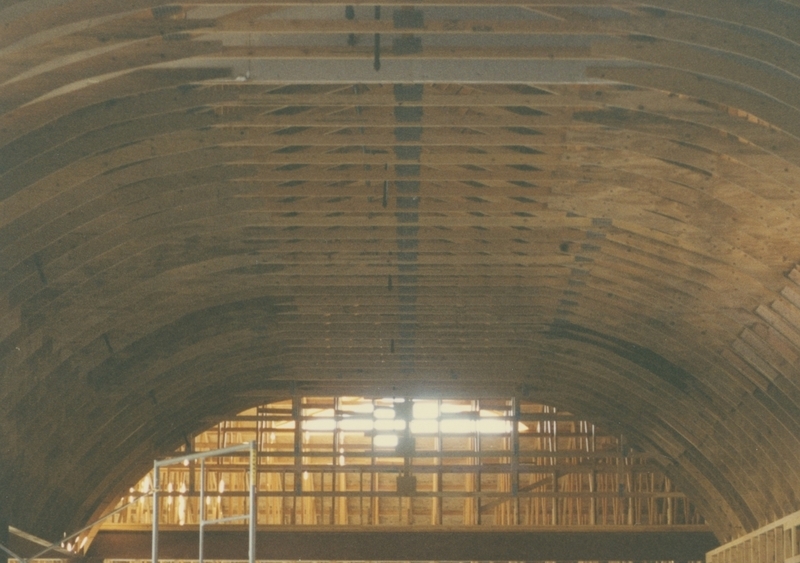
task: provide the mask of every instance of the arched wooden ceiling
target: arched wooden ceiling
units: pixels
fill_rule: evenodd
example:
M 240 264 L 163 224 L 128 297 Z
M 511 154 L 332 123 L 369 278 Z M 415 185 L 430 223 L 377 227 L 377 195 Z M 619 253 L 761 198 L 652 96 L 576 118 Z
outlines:
M 800 273 L 792 268 L 800 259 L 800 8 L 798 0 L 536 0 L 513 6 L 486 0 L 367 4 L 201 0 L 166 5 L 154 0 L 6 0 L 0 3 L 0 424 L 3 503 L 14 526 L 54 536 L 87 520 L 120 485 L 209 419 L 291 391 L 338 390 L 407 394 L 501 393 L 533 396 L 623 429 L 642 447 L 662 455 L 664 469 L 694 499 L 722 541 L 800 508 Z

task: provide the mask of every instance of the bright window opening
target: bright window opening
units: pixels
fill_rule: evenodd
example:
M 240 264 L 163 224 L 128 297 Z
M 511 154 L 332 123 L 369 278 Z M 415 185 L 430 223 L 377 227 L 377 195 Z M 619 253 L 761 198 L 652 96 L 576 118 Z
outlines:
M 258 443 L 258 525 L 435 525 L 458 526 L 666 525 L 703 523 L 701 516 L 660 470 L 656 459 L 575 415 L 545 405 L 514 399 L 363 398 L 365 397 L 298 397 L 252 408 L 191 438 L 191 451 L 207 451 L 251 441 Z M 207 517 L 220 518 L 245 511 L 249 478 L 247 459 L 231 455 L 206 464 Z M 163 525 L 191 526 L 197 523 L 199 467 L 195 463 L 163 469 L 159 511 Z M 128 525 L 149 524 L 152 512 L 147 496 L 116 516 L 115 523 Z M 138 491 L 148 491 L 152 480 L 148 475 L 119 500 L 123 504 Z

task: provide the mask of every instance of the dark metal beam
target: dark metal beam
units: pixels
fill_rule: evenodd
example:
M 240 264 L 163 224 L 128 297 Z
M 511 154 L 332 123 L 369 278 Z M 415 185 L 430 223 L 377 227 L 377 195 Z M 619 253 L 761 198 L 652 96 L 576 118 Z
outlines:
M 365 529 L 274 527 L 257 531 L 257 553 L 258 560 L 329 560 L 396 561 L 409 560 L 528 561 L 556 560 L 703 560 L 705 553 L 719 545 L 714 535 L 706 527 L 689 526 L 666 529 L 643 527 L 625 529 L 595 528 L 483 529 Z M 105 531 L 98 533 L 87 555 L 91 558 L 116 559 L 146 559 L 150 556 L 150 531 Z M 237 529 L 206 531 L 204 555 L 209 559 L 247 559 L 247 531 Z M 160 554 L 164 559 L 197 559 L 198 534 L 196 529 L 162 531 L 159 536 Z

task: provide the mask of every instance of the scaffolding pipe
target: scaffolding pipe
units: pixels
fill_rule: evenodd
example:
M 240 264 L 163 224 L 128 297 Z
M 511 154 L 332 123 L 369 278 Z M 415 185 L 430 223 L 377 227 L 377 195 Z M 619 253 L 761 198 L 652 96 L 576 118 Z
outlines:
M 152 563 L 158 563 L 158 531 L 159 527 L 158 506 L 159 499 L 158 494 L 160 484 L 159 481 L 159 462 L 155 460 L 154 465 L 153 488 L 153 494 L 152 504 L 153 508 L 152 523 L 152 551 L 151 555 L 152 559 Z
M 210 451 L 194 453 L 167 459 L 154 461 L 153 496 L 152 541 L 152 563 L 158 563 L 158 538 L 159 526 L 158 509 L 159 471 L 160 467 L 179 464 L 197 460 L 201 460 L 201 473 L 199 519 L 200 536 L 199 541 L 199 562 L 203 563 L 203 530 L 205 523 L 205 489 L 204 466 L 206 458 L 226 455 L 250 450 L 251 466 L 257 458 L 256 441 Z M 250 533 L 250 545 L 252 546 L 250 563 L 254 563 L 255 539 L 255 515 L 254 504 L 255 490 L 251 484 L 251 507 L 250 514 L 239 516 L 243 519 L 251 518 Z
M 20 562 L 23 563 L 28 560 L 23 558 L 4 546 L 4 545 L 0 544 L 0 550 L 1 550 L 7 554 L 12 558 L 15 559 Z
M 93 527 L 125 509 L 138 501 L 145 496 L 150 496 L 149 492 L 140 495 L 134 499 L 112 511 L 106 514 L 100 518 L 59 541 L 48 545 L 44 549 L 29 557 L 25 558 L 18 555 L 0 543 L 0 549 L 11 557 L 21 563 L 26 563 L 36 559 L 53 550 L 58 550 L 64 554 L 70 553 L 61 548 L 61 544 L 74 538 Z
M 201 458 L 200 475 L 199 520 L 199 534 L 198 555 L 199 563 L 204 563 L 204 536 L 205 514 L 205 458 Z
M 257 478 L 257 455 L 256 442 L 251 440 L 250 445 L 250 507 L 249 522 L 249 563 L 255 563 L 257 511 L 257 500 L 256 496 Z
M 250 449 L 252 442 L 248 442 L 220 449 L 202 452 L 197 452 L 190 454 L 162 460 L 156 460 L 154 465 L 161 467 L 178 464 L 189 461 L 193 461 L 211 457 L 222 456 L 245 451 Z

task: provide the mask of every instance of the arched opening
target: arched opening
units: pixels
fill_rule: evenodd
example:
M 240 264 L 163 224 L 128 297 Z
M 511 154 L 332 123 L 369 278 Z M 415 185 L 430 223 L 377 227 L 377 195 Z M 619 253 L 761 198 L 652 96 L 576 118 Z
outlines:
M 457 532 L 586 531 L 704 532 L 711 537 L 700 512 L 660 469 L 658 457 L 635 447 L 623 435 L 613 434 L 580 417 L 552 406 L 515 398 L 430 398 L 339 396 L 300 396 L 252 407 L 189 438 L 179 452 L 206 452 L 246 442 L 257 443 L 257 524 L 262 531 L 356 529 L 364 533 Z M 160 469 L 159 522 L 168 537 L 197 528 L 201 494 L 199 463 L 189 462 Z M 205 461 L 205 519 L 223 519 L 248 512 L 248 457 L 231 455 Z M 100 553 L 109 548 L 103 539 L 124 532 L 148 532 L 152 521 L 152 500 L 147 495 L 129 505 L 139 493 L 147 493 L 153 485 L 150 473 L 118 501 L 122 510 L 101 527 Z M 244 521 L 233 520 L 217 526 L 217 533 L 242 534 Z
M 511 398 L 469 399 L 431 399 L 340 397 L 303 397 L 257 406 L 192 437 L 191 451 L 205 451 L 254 440 L 259 448 L 259 525 L 423 525 L 466 526 L 699 525 L 705 522 L 695 507 L 659 469 L 657 458 L 628 444 L 624 436 L 611 434 L 574 415 L 546 405 Z M 161 507 L 161 523 L 184 525 L 196 523 L 198 479 L 197 467 L 175 466 L 160 475 L 166 494 Z M 209 463 L 205 488 L 219 493 L 207 499 L 212 512 L 230 514 L 244 511 L 246 458 L 226 457 Z M 115 516 L 113 524 L 148 525 L 152 508 L 142 502 Z M 152 482 L 149 474 L 130 490 L 145 492 Z

